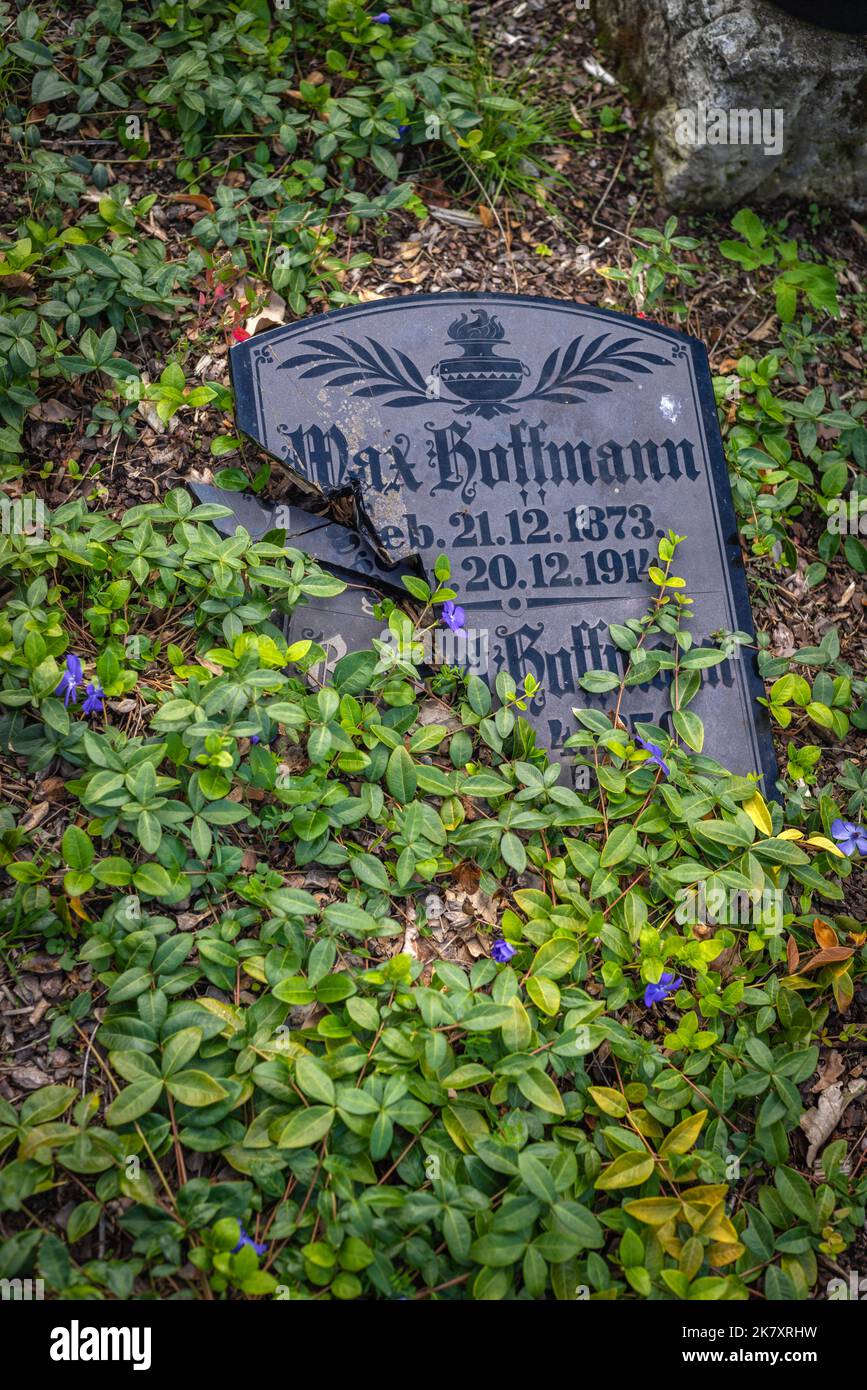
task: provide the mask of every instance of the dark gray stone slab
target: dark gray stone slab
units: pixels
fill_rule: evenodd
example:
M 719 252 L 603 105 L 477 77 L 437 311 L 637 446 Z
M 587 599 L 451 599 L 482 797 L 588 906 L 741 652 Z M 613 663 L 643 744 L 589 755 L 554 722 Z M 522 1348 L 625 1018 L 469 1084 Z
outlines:
M 336 663 L 349 652 L 370 649 L 373 639 L 385 636 L 383 622 L 374 616 L 373 607 L 381 597 L 375 590 L 361 587 L 350 587 L 341 594 L 328 599 L 313 599 L 297 607 L 285 623 L 286 640 L 289 644 L 308 639 L 320 645 L 325 651 L 325 658 L 310 669 L 310 675 L 321 684 L 331 678 Z
M 670 529 L 686 537 L 675 566 L 695 601 L 694 642 L 718 630 L 752 632 L 752 622 L 705 349 L 698 341 L 653 323 L 567 302 L 494 294 L 446 294 L 382 301 L 309 319 L 253 338 L 231 351 L 239 427 L 327 495 L 354 493 L 361 517 L 391 562 L 418 555 L 428 575 L 439 552 L 447 551 L 468 627 L 487 632 L 491 676 L 505 668 L 519 681 L 530 670 L 545 686 L 530 712 L 541 742 L 557 754 L 574 726 L 572 707 L 611 702 L 582 692 L 577 679 L 588 668 L 619 665 L 622 656 L 608 642 L 607 625 L 641 616 L 654 590 L 646 575 L 661 536 Z M 741 647 L 732 659 L 709 672 L 691 708 L 706 722 L 705 752 L 738 773 L 765 771 L 768 791 L 777 775 L 768 725 L 754 698 L 763 691 L 751 657 Z M 670 706 L 664 681 L 631 689 L 620 712 L 629 720 L 665 722 Z

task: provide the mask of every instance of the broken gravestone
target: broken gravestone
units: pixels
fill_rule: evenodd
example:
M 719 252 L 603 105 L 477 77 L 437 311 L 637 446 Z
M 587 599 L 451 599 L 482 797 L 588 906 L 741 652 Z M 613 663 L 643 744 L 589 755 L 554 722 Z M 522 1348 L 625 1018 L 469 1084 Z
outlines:
M 705 349 L 697 340 L 646 321 L 567 302 L 498 294 L 449 294 L 409 296 L 325 314 L 259 335 L 231 350 L 238 426 L 327 497 L 352 493 L 361 526 L 379 553 L 392 564 L 416 556 L 431 579 L 437 554 L 448 553 L 467 629 L 485 635 L 491 680 L 504 669 L 519 683 L 530 672 L 543 688 L 528 710 L 541 744 L 558 756 L 574 727 L 573 707 L 606 707 L 605 696 L 587 695 L 578 682 L 588 669 L 622 670 L 624 655 L 609 639 L 608 626 L 641 617 L 655 591 L 647 576 L 660 538 L 670 530 L 688 538 L 678 551 L 677 567 L 695 604 L 692 634 L 696 648 L 713 634 L 754 632 Z M 705 721 L 705 752 L 736 773 L 764 772 L 768 791 L 777 777 L 769 727 L 756 698 L 764 692 L 750 650 L 732 640 L 730 659 L 709 668 L 690 708 Z M 646 685 L 629 688 L 621 716 L 670 727 L 669 678 L 664 673 Z
M 400 576 L 416 572 L 412 566 L 384 562 L 375 549 L 356 531 L 296 506 L 266 504 L 250 493 L 230 493 L 214 486 L 192 481 L 190 487 L 199 502 L 226 506 L 226 515 L 211 522 L 222 535 L 232 536 L 237 526 L 242 526 L 255 541 L 276 528 L 284 531 L 286 545 L 303 551 L 348 581 L 367 579 L 405 599 L 407 593 Z

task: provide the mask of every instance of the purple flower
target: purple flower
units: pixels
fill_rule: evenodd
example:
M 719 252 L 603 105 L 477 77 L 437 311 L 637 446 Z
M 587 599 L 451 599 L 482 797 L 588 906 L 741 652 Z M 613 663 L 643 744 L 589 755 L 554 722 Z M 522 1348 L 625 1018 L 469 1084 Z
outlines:
M 254 745 L 259 744 L 261 740 L 259 735 L 255 734 L 250 736 L 250 743 Z
M 233 1249 L 232 1253 L 238 1253 L 245 1246 L 250 1246 L 258 1256 L 264 1254 L 267 1248 L 267 1243 L 258 1243 L 250 1237 L 242 1225 L 239 1230 L 241 1232 L 239 1241 Z
M 66 657 L 66 669 L 55 690 L 55 694 L 64 694 L 64 704 L 67 708 L 71 702 L 76 704 L 78 685 L 83 681 L 83 671 L 81 661 L 75 655 L 71 654 Z
M 663 972 L 658 983 L 649 983 L 646 987 L 644 994 L 644 1003 L 647 1008 L 660 1002 L 680 988 L 683 982 L 680 977 L 676 978 L 669 972 Z
M 382 12 L 372 18 L 372 22 L 377 24 L 386 25 L 391 25 L 391 16 L 386 12 Z
M 506 964 L 516 953 L 516 948 L 504 939 L 498 939 L 494 943 L 491 949 L 491 956 L 494 961 L 501 964 Z
M 103 709 L 104 691 L 99 685 L 89 681 L 86 687 L 86 697 L 82 707 L 82 711 L 85 716 L 95 713 L 102 713 Z
M 850 857 L 857 853 L 863 856 L 867 855 L 867 828 L 861 824 L 837 819 L 831 824 L 831 834 L 845 855 Z
M 638 738 L 637 741 L 649 754 L 647 761 L 656 765 L 661 769 L 664 776 L 669 777 L 669 768 L 664 759 L 661 750 L 657 744 Z
M 451 601 L 447 601 L 443 604 L 440 617 L 442 622 L 454 632 L 459 632 L 464 630 L 465 620 L 465 612 L 463 608 Z

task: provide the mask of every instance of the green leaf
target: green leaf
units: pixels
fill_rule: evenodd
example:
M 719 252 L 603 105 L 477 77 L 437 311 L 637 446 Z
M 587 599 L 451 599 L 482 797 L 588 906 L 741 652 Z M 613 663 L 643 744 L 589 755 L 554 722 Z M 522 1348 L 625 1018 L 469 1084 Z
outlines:
M 557 1188 L 547 1165 L 530 1151 L 525 1150 L 518 1156 L 518 1164 L 523 1182 L 529 1191 L 540 1200 L 548 1204 L 554 1203 L 557 1199 L 558 1193 Z
M 381 892 L 388 892 L 390 888 L 390 881 L 387 873 L 380 860 L 371 854 L 365 853 L 360 853 L 350 857 L 350 867 L 353 873 L 360 881 Z
M 477 1063 L 465 1063 L 441 1079 L 440 1083 L 445 1089 L 452 1090 L 465 1089 L 483 1084 L 492 1079 L 492 1073 L 485 1067 Z
M 787 1208 L 812 1228 L 816 1227 L 816 1204 L 809 1182 L 800 1174 L 790 1167 L 780 1166 L 775 1169 L 774 1180 L 777 1189 Z
M 532 1068 L 518 1075 L 517 1086 L 526 1099 L 539 1108 L 558 1115 L 566 1115 L 562 1096 L 551 1078 L 540 1068 Z
M 89 868 L 95 857 L 95 849 L 90 837 L 81 829 L 74 825 L 69 825 L 62 836 L 61 848 L 64 861 L 70 868 L 78 870 L 85 870 Z
M 329 1132 L 336 1112 L 331 1106 L 317 1105 L 296 1110 L 290 1117 L 277 1138 L 277 1147 L 291 1149 L 308 1147 L 321 1139 Z
M 462 794 L 470 796 L 480 796 L 486 799 L 494 799 L 502 797 L 512 791 L 511 784 L 491 773 L 479 773 L 466 778 L 461 788 Z
M 106 1119 L 110 1125 L 117 1126 L 132 1122 L 153 1108 L 162 1093 L 163 1081 L 159 1079 L 145 1078 L 138 1080 L 122 1090 L 106 1111 Z
M 161 896 L 168 895 L 172 890 L 172 881 L 166 869 L 160 864 L 151 861 L 137 867 L 133 874 L 133 883 L 139 891 L 155 896 Z
M 321 1065 L 311 1057 L 300 1057 L 296 1065 L 296 1081 L 304 1094 L 329 1106 L 333 1106 L 335 1102 L 335 1090 L 333 1081 Z
M 590 693 L 606 693 L 620 686 L 620 678 L 616 673 L 607 671 L 590 671 L 579 677 L 580 687 Z
M 66 1237 L 70 1244 L 74 1244 L 88 1234 L 98 1223 L 102 1210 L 102 1204 L 97 1201 L 85 1201 L 78 1204 L 69 1215 L 66 1230 Z
M 162 1072 L 164 1077 L 169 1077 L 173 1072 L 177 1072 L 189 1062 L 198 1050 L 202 1040 L 202 1030 L 195 1027 L 190 1027 L 178 1031 L 170 1036 L 163 1049 L 162 1064 Z
M 194 1069 L 179 1072 L 166 1081 L 167 1088 L 175 1099 L 191 1107 L 203 1107 L 224 1099 L 229 1094 L 217 1080 L 204 1071 Z
M 632 824 L 620 824 L 614 828 L 603 847 L 600 857 L 600 865 L 604 868 L 610 868 L 630 858 L 638 844 L 638 836 Z
M 466 1263 L 469 1257 L 472 1243 L 472 1230 L 466 1216 L 451 1205 L 446 1210 L 443 1220 L 443 1234 L 451 1256 L 459 1263 Z
M 125 887 L 130 883 L 133 871 L 129 861 L 118 856 L 111 856 L 94 864 L 92 870 L 94 878 L 99 882 L 111 886 Z
M 409 752 L 402 745 L 393 749 L 389 757 L 386 770 L 386 780 L 389 792 L 400 805 L 407 805 L 414 797 L 417 786 L 417 776 L 415 764 Z
M 491 709 L 492 702 L 490 690 L 485 681 L 478 676 L 471 675 L 467 682 L 467 698 L 471 708 L 475 714 L 483 718 L 488 715 Z
M 510 1234 L 491 1233 L 481 1237 L 473 1242 L 469 1254 L 471 1260 L 476 1263 L 493 1268 L 503 1268 L 513 1265 L 522 1258 L 527 1243 L 524 1238 Z
M 673 715 L 673 722 L 675 729 L 679 735 L 688 746 L 697 752 L 701 752 L 704 740 L 704 726 L 702 720 L 693 712 L 685 710 L 678 710 Z
M 751 844 L 755 836 L 755 828 L 751 824 L 745 824 L 743 820 L 736 823 L 714 818 L 694 821 L 690 827 L 693 837 L 706 839 L 730 848 L 745 848 Z
M 555 937 L 541 945 L 534 958 L 531 967 L 531 976 L 539 975 L 546 976 L 550 979 L 557 979 L 571 972 L 579 958 L 580 950 L 578 942 L 569 937 Z
M 500 842 L 500 852 L 506 864 L 520 874 L 526 868 L 527 858 L 525 847 L 519 837 L 511 831 L 505 831 L 502 836 Z
M 88 871 L 69 870 L 64 877 L 64 890 L 70 897 L 79 898 L 93 887 L 95 880 L 93 875 Z
M 55 1084 L 41 1088 L 29 1096 L 22 1104 L 19 1117 L 21 1125 L 29 1128 L 41 1125 L 55 1119 L 67 1110 L 76 1096 L 76 1087 Z M 15 1123 L 13 1114 L 10 1118 L 11 1124 Z
M 140 812 L 136 820 L 136 833 L 143 849 L 150 854 L 156 853 L 162 839 L 162 830 L 159 820 L 151 811 Z

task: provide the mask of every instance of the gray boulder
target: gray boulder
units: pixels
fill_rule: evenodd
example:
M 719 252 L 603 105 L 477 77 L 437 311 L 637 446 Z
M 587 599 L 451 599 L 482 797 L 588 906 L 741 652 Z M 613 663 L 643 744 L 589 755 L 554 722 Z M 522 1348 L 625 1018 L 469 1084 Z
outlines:
M 767 0 L 596 0 L 595 15 L 607 46 L 641 99 L 650 128 L 656 174 L 662 195 L 674 208 L 712 208 L 788 197 L 842 205 L 858 215 L 867 212 L 867 37 L 833 32 L 794 18 Z

